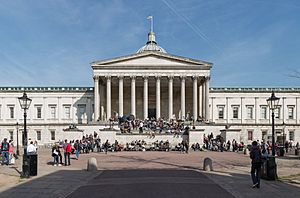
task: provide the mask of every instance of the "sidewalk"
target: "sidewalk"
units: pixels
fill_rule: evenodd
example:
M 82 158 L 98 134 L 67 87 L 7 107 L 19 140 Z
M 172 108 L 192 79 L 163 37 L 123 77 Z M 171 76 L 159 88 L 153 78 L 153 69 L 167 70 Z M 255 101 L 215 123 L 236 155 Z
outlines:
M 12 166 L 0 166 L 0 179 L 1 183 L 0 192 L 0 197 L 26 197 L 65 197 L 76 190 L 81 186 L 85 186 L 96 177 L 100 175 L 107 170 L 143 170 L 147 169 L 164 170 L 170 169 L 187 170 L 198 172 L 205 175 L 213 182 L 230 193 L 235 197 L 269 197 L 271 193 L 276 193 L 280 197 L 285 197 L 289 196 L 300 197 L 300 185 L 289 183 L 293 180 L 299 180 L 300 176 L 300 159 L 290 156 L 277 159 L 278 173 L 280 181 L 268 181 L 262 180 L 261 189 L 251 189 L 250 166 L 250 161 L 249 156 L 237 153 L 228 152 L 191 152 L 188 154 L 181 154 L 177 152 L 127 152 L 109 153 L 106 155 L 103 153 L 98 153 L 82 154 L 79 160 L 71 160 L 71 166 L 64 167 L 55 167 L 50 164 L 52 161 L 49 150 L 39 149 L 38 175 L 29 179 L 19 179 L 18 175 L 21 170 L 21 159 L 16 160 L 16 165 Z M 86 172 L 87 159 L 91 157 L 96 157 L 99 171 L 96 173 Z M 214 172 L 202 172 L 202 165 L 204 157 L 209 157 L 213 160 Z

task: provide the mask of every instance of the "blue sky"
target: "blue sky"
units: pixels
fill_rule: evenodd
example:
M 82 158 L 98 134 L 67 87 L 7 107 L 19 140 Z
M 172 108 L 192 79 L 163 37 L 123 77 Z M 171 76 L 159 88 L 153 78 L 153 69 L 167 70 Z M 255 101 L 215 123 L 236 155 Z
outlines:
M 206 61 L 214 63 L 212 71 L 211 86 L 287 86 L 294 87 L 300 85 L 300 79 L 288 76 L 300 70 L 300 1 L 294 0 L 153 0 L 146 1 L 134 0 L 18 0 L 11 1 L 0 0 L 0 86 L 93 86 L 91 62 L 135 53 L 142 46 L 146 43 L 149 26 L 149 22 L 146 18 L 150 15 L 154 15 L 154 30 L 158 42 L 168 53 Z

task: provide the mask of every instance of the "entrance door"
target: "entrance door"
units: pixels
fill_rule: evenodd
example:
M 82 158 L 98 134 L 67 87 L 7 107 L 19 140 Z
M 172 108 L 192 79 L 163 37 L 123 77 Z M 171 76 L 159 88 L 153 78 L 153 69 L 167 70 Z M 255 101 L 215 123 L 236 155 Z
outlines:
M 149 108 L 148 111 L 148 118 L 150 119 L 154 117 L 155 119 L 156 117 L 156 108 Z

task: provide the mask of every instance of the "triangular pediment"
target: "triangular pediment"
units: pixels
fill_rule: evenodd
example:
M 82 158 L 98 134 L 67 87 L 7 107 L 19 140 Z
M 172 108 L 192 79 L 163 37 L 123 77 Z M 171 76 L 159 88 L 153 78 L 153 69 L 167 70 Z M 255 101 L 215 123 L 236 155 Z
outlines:
M 193 59 L 186 58 L 178 56 L 176 56 L 164 53 L 154 52 L 146 52 L 142 53 L 139 53 L 127 56 L 120 57 L 101 61 L 96 61 L 92 63 L 91 62 L 92 67 L 103 66 L 113 65 L 114 66 L 139 66 L 137 65 L 144 66 L 172 66 L 183 66 L 187 65 L 204 66 L 212 66 L 212 63 L 202 61 Z

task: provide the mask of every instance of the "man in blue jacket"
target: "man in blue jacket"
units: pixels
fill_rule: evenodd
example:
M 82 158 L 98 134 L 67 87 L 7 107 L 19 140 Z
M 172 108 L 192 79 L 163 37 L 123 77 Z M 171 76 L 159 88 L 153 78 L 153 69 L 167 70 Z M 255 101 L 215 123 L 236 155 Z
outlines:
M 9 165 L 9 146 L 10 148 L 8 141 L 7 143 L 7 138 L 4 138 L 4 139 L 1 145 L 2 159 L 2 164 L 3 166 L 6 158 L 6 165 Z

